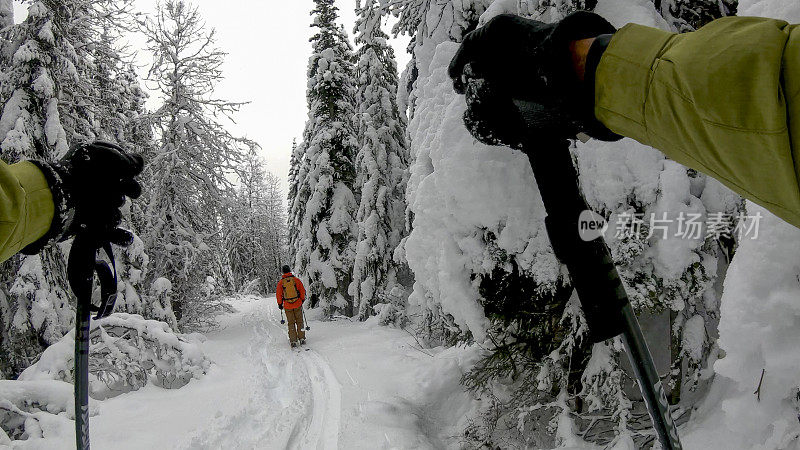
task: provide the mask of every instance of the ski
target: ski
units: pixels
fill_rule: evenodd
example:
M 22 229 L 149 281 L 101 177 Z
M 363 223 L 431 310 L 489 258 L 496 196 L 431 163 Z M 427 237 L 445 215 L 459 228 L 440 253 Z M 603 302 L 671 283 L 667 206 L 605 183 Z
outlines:
M 545 220 L 546 229 L 556 257 L 566 265 L 586 318 L 592 341 L 597 343 L 621 334 L 623 342 L 662 448 L 666 450 L 678 450 L 682 448 L 677 432 L 677 428 L 672 420 L 664 391 L 650 352 L 617 271 L 610 252 L 600 232 L 594 239 L 583 240 L 579 232 L 579 225 L 590 210 L 579 188 L 577 173 L 573 164 L 567 139 L 543 139 L 539 136 L 527 136 L 522 145 L 527 155 L 547 213 Z M 523 116 L 536 116 L 541 106 L 523 101 L 513 100 Z

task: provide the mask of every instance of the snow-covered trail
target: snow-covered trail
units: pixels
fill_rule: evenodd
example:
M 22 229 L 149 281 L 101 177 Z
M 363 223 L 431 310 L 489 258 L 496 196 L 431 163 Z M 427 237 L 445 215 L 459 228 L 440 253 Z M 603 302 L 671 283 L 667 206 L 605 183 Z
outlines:
M 327 362 L 314 351 L 287 350 L 296 355 L 302 363 L 299 371 L 292 375 L 298 379 L 294 391 L 305 399 L 300 415 L 294 420 L 291 433 L 286 441 L 285 447 L 291 449 L 329 449 L 338 447 L 339 428 L 341 409 L 341 389 L 340 384 Z M 270 340 L 279 346 L 286 346 L 288 339 L 284 326 L 278 320 L 279 313 L 272 298 L 269 298 L 271 308 L 267 308 L 268 321 L 264 321 Z
M 442 448 L 437 438 L 437 424 L 419 405 L 420 380 L 418 370 L 429 366 L 433 358 L 417 348 L 413 338 L 404 331 L 370 324 L 344 321 L 322 322 L 311 319 L 307 351 L 291 350 L 274 298 L 249 297 L 236 300 L 233 306 L 239 311 L 221 318 L 221 329 L 208 334 L 203 348 L 214 363 L 208 374 L 180 389 L 167 390 L 150 386 L 100 403 L 100 414 L 91 419 L 92 444 L 95 448 L 134 449 L 170 448 L 189 449 L 315 449 Z
M 240 326 L 251 330 L 244 357 L 250 364 L 248 378 L 240 391 L 239 409 L 232 414 L 219 415 L 184 443 L 183 448 L 257 448 L 324 449 L 338 448 L 339 422 L 341 398 L 339 383 L 327 363 L 314 353 L 289 349 L 283 328 L 273 298 L 254 299 L 248 304 L 237 305 L 242 311 Z

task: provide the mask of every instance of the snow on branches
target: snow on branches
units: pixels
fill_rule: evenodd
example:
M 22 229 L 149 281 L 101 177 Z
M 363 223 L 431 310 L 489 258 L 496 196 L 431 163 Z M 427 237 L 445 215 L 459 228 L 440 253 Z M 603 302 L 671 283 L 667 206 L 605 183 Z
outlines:
M 293 252 L 295 256 L 294 270 L 307 281 L 311 292 L 317 293 L 327 314 L 342 313 L 352 315 L 354 307 L 352 298 L 348 291 L 351 282 L 356 240 L 358 229 L 354 216 L 358 205 L 357 192 L 354 192 L 355 172 L 354 160 L 358 147 L 354 83 L 351 47 L 343 30 L 336 25 L 337 9 L 331 0 L 315 0 L 312 27 L 319 29 L 311 39 L 313 52 L 309 60 L 307 96 L 309 115 L 303 135 L 303 156 L 299 170 L 298 199 L 303 205 L 302 221 L 294 222 L 300 226 L 289 231 L 295 235 Z
M 355 75 L 357 84 L 356 99 L 360 145 L 355 159 L 356 171 L 355 187 L 361 198 L 357 213 L 358 233 L 352 283 L 348 291 L 353 297 L 357 313 L 362 320 L 374 313 L 373 306 L 378 303 L 384 303 L 392 289 L 397 287 L 397 271 L 404 261 L 398 263 L 393 260 L 393 252 L 405 235 L 404 213 L 406 208 L 404 188 L 407 182 L 408 158 L 405 137 L 405 119 L 398 109 L 396 99 L 398 80 L 393 51 L 388 42 L 388 37 L 380 28 L 381 14 L 374 0 L 357 7 L 359 16 L 355 24 L 356 43 L 361 45 L 358 50 Z
M 202 336 L 177 334 L 164 322 L 144 319 L 140 316 L 121 313 L 116 313 L 104 319 L 93 321 L 90 333 L 90 394 L 92 398 L 102 400 L 135 390 L 149 384 L 168 389 L 180 388 L 192 379 L 201 377 L 210 367 L 210 362 L 205 356 L 200 346 Z M 74 329 L 44 352 L 38 361 L 23 372 L 18 379 L 23 381 L 46 380 L 60 380 L 72 383 L 74 363 Z
M 209 325 L 209 317 L 201 317 L 196 313 L 209 314 L 220 310 L 217 296 L 205 296 L 200 291 L 208 276 L 212 276 L 222 287 L 229 288 L 233 282 L 224 248 L 223 224 L 220 218 L 227 213 L 228 201 L 234 194 L 231 175 L 237 172 L 247 149 L 258 146 L 253 141 L 231 135 L 220 120 L 230 119 L 242 104 L 213 97 L 215 85 L 222 79 L 221 67 L 225 53 L 215 47 L 215 32 L 207 29 L 196 8 L 181 0 L 161 4 L 156 15 L 145 22 L 144 29 L 154 60 L 149 71 L 149 77 L 163 98 L 162 105 L 151 115 L 157 143 L 145 157 L 148 163 L 142 176 L 145 188 L 141 202 L 144 215 L 141 236 L 153 266 L 148 275 L 150 282 L 160 277 L 167 277 L 172 284 L 172 307 L 181 327 L 197 328 Z

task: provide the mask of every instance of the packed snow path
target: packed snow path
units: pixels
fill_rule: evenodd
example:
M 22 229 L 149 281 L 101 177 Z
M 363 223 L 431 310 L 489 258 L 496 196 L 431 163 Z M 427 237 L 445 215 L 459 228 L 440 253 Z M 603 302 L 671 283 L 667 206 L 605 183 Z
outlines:
M 437 412 L 425 408 L 428 401 L 439 406 L 443 401 L 422 393 L 431 380 L 438 384 L 442 380 L 418 372 L 448 370 L 454 365 L 447 361 L 445 370 L 435 364 L 430 350 L 422 350 L 408 333 L 398 329 L 349 321 L 319 322 L 311 318 L 307 350 L 292 350 L 274 298 L 247 297 L 233 302 L 238 312 L 221 317 L 221 329 L 208 334 L 203 348 L 214 363 L 208 374 L 180 389 L 167 390 L 150 386 L 99 403 L 99 414 L 91 419 L 91 435 L 93 448 L 136 449 L 167 448 L 192 449 L 315 449 L 442 448 L 446 446 L 440 439 L 443 424 L 437 423 Z M 457 387 L 458 374 L 451 377 Z M 65 442 L 64 448 L 71 448 L 72 442 Z
M 251 372 L 241 389 L 231 395 L 240 396 L 240 408 L 231 415 L 227 414 L 220 415 L 187 443 L 186 448 L 275 448 L 298 449 L 326 449 L 338 447 L 339 421 L 341 410 L 341 391 L 339 383 L 328 364 L 316 352 L 289 350 L 284 325 L 280 324 L 279 312 L 273 299 L 261 299 L 251 298 L 249 303 L 238 304 L 244 314 L 238 316 L 241 321 L 228 320 L 229 329 L 240 327 L 251 330 L 245 351 L 245 360 L 252 364 L 228 368 L 227 372 L 233 376 L 246 366 Z

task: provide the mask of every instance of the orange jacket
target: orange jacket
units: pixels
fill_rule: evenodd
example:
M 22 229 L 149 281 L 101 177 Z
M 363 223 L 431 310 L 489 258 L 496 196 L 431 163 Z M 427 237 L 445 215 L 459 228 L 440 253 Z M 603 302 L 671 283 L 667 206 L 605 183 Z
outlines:
M 282 278 L 279 282 L 276 289 L 276 297 L 278 305 L 283 305 L 285 309 L 289 310 L 299 308 L 305 299 L 306 295 L 304 286 L 300 279 L 296 277 L 291 272 L 289 273 L 283 274 Z M 299 295 L 298 299 L 292 301 L 288 300 L 284 303 L 283 296 L 283 289 L 282 284 L 284 279 L 292 277 Z

